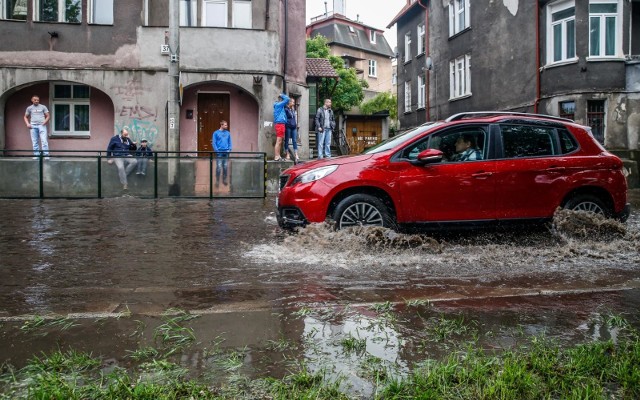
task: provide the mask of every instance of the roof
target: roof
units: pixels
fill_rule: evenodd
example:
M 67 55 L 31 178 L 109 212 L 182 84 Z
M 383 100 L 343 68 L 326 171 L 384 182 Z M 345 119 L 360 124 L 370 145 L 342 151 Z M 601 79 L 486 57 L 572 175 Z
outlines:
M 333 67 L 328 59 L 320 59 L 306 58 L 306 69 L 308 78 L 309 77 L 338 78 L 339 77 L 337 73 Z
M 380 55 L 386 57 L 393 57 L 394 53 L 383 35 L 381 30 L 368 26 L 358 21 L 354 21 L 338 14 L 307 26 L 308 36 L 312 38 L 319 34 L 327 38 L 329 44 L 338 44 L 342 46 L 359 50 L 368 53 Z M 371 43 L 369 36 L 371 31 L 375 32 L 376 43 Z
M 398 20 L 408 13 L 410 10 L 419 5 L 419 4 L 421 0 L 418 0 L 418 1 L 407 4 L 403 7 L 393 19 L 387 26 L 387 28 L 391 28 L 394 24 L 396 24 Z

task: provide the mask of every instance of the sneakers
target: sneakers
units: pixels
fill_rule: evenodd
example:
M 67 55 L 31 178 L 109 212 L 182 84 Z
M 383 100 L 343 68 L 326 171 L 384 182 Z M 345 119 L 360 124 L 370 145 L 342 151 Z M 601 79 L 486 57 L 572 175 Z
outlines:
M 143 174 L 140 172 L 136 172 L 136 176 L 137 175 Z
M 126 184 L 123 185 L 123 190 L 126 190 L 124 191 L 128 190 L 128 185 Z

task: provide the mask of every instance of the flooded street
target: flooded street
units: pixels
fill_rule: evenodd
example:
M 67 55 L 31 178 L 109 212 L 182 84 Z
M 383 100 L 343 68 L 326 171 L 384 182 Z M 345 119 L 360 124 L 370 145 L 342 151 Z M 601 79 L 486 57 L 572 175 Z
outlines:
M 174 200 L 145 200 L 128 197 L 99 200 L 1 200 L 0 239 L 0 361 L 20 367 L 35 354 L 70 348 L 91 352 L 105 359 L 106 368 L 136 364 L 135 352 L 151 346 L 206 381 L 221 381 L 233 376 L 281 376 L 294 361 L 316 369 L 330 367 L 331 373 L 348 375 L 353 394 L 367 398 L 375 391 L 368 373 L 382 363 L 403 374 L 419 359 L 447 354 L 460 341 L 473 338 L 484 348 L 511 348 L 530 336 L 545 335 L 567 342 L 614 337 L 617 331 L 604 323 L 607 317 L 620 315 L 639 327 L 640 285 L 640 195 L 632 193 L 634 211 L 626 225 L 589 223 L 586 227 L 577 224 L 575 215 L 559 215 L 554 227 L 443 236 L 403 235 L 381 229 L 360 229 L 336 232 L 324 225 L 312 226 L 293 236 L 278 229 L 274 212 L 274 199 Z M 161 337 L 161 328 L 170 322 L 189 330 L 193 339 L 178 343 Z

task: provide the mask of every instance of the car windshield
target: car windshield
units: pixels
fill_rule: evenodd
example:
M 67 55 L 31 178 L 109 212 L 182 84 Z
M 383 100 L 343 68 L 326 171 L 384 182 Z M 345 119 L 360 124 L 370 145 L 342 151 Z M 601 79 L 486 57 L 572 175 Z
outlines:
M 401 144 L 409 141 L 431 129 L 442 124 L 442 122 L 431 122 L 422 125 L 415 129 L 405 132 L 401 134 L 388 139 L 378 144 L 363 151 L 362 154 L 373 154 L 382 152 L 387 150 L 392 149 Z

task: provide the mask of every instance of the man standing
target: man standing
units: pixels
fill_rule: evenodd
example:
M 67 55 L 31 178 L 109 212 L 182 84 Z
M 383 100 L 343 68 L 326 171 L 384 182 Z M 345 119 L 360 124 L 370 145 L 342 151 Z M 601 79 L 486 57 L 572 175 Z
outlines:
M 279 101 L 274 102 L 274 121 L 276 136 L 276 141 L 274 149 L 274 161 L 281 161 L 281 148 L 283 140 L 285 136 L 285 125 L 287 121 L 287 116 L 285 110 L 285 108 L 289 102 L 290 98 L 284 93 L 283 93 L 278 96 Z
M 331 108 L 332 103 L 331 99 L 325 99 L 323 107 L 318 108 L 315 118 L 315 123 L 317 135 L 318 159 L 327 158 L 331 157 L 331 152 L 330 148 L 332 133 L 336 126 L 333 112 Z
M 220 129 L 214 132 L 212 136 L 212 142 L 213 148 L 216 153 L 216 181 L 215 186 L 219 187 L 220 170 L 222 169 L 223 181 L 223 185 L 227 186 L 228 162 L 229 152 L 232 152 L 232 143 L 227 121 L 223 120 L 220 123 Z
M 128 189 L 127 177 L 137 165 L 137 161 L 135 157 L 133 157 L 132 151 L 135 151 L 137 147 L 136 142 L 130 141 L 128 128 L 124 127 L 121 131 L 121 135 L 112 137 L 108 145 L 107 152 L 107 157 L 114 157 L 108 159 L 108 164 L 113 164 L 115 158 L 115 162 L 118 172 L 119 179 L 123 187 L 123 191 Z
M 47 134 L 47 128 L 46 126 L 50 118 L 50 113 L 46 106 L 40 104 L 39 96 L 35 95 L 31 98 L 32 105 L 27 108 L 24 117 L 25 124 L 30 130 L 31 137 L 34 155 L 37 156 L 42 152 L 47 157 L 49 156 Z M 39 147 L 38 139 L 41 142 Z

